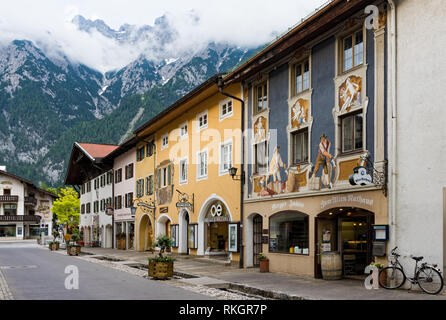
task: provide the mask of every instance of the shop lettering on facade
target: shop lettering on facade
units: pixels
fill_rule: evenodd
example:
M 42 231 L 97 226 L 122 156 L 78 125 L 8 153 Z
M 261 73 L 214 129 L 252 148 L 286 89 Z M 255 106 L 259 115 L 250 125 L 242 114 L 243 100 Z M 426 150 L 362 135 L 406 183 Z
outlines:
M 344 203 L 346 202 L 351 203 L 355 203 L 364 204 L 369 206 L 373 206 L 374 200 L 372 199 L 368 199 L 361 196 L 348 195 L 346 196 L 335 196 L 330 199 L 321 201 L 321 209 L 324 209 L 325 207 L 335 205 L 339 203 Z
M 295 200 L 291 200 L 287 202 L 285 201 L 280 203 L 272 204 L 272 208 L 271 206 L 272 211 L 282 210 L 285 209 L 300 208 L 304 208 L 304 204 L 301 202 Z

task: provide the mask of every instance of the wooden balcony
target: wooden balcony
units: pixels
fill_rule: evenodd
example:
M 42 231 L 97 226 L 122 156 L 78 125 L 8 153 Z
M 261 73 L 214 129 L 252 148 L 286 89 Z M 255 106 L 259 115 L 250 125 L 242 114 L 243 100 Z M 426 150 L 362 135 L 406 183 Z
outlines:
M 0 203 L 17 203 L 19 198 L 18 196 L 14 195 L 0 195 Z
M 37 199 L 35 197 L 31 197 L 28 196 L 24 197 L 24 199 L 25 205 L 29 205 L 36 206 L 37 202 Z
M 28 215 L 14 215 L 12 216 L 0 215 L 0 222 L 29 222 L 40 223 L 41 218 L 40 216 Z

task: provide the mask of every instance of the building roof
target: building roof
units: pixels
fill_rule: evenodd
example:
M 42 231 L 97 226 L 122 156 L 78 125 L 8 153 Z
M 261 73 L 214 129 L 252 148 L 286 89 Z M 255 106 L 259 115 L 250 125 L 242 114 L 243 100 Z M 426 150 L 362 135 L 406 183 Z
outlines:
M 112 152 L 120 146 L 114 145 L 101 144 L 83 143 L 75 143 L 91 158 L 94 160 L 103 158 Z
M 119 156 L 130 150 L 134 147 L 136 146 L 140 139 L 141 138 L 133 134 L 128 137 L 115 149 L 106 156 L 103 160 L 114 159 Z
M 46 190 L 40 188 L 36 186 L 33 182 L 29 180 L 18 176 L 8 172 L 1 170 L 0 171 L 0 175 L 4 175 L 20 181 L 43 193 L 47 194 L 53 197 L 53 198 L 57 198 L 59 197 L 55 194 Z
M 235 81 L 241 81 L 250 77 L 302 47 L 307 43 L 320 36 L 357 12 L 365 9 L 367 5 L 381 1 L 379 0 L 329 0 L 307 17 L 301 20 L 298 24 L 266 46 L 247 61 L 237 66 L 232 70 L 228 72 L 224 79 L 225 85 Z
M 115 150 L 120 146 L 115 145 L 84 143 L 74 142 L 64 182 L 65 185 L 79 185 L 83 183 L 87 180 L 90 180 L 107 170 L 111 169 L 114 163 L 103 158 Z

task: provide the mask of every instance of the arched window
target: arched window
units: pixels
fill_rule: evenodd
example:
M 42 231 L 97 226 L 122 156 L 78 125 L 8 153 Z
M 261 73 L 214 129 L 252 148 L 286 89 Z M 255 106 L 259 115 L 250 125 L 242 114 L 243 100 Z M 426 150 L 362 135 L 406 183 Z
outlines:
M 293 211 L 288 211 L 284 212 L 278 213 L 270 217 L 269 228 L 270 235 L 269 252 L 303 254 L 309 254 L 309 220 L 307 215 L 305 214 Z

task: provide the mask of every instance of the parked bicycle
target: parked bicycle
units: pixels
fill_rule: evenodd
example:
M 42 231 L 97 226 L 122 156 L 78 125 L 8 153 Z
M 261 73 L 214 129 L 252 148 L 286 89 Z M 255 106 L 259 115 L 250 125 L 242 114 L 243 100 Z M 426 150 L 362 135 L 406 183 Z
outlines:
M 401 255 L 395 252 L 398 247 L 396 247 L 390 252 L 393 258 L 390 262 L 391 266 L 386 267 L 380 270 L 379 275 L 379 284 L 386 289 L 396 289 L 401 287 L 408 280 L 413 284 L 417 284 L 425 293 L 432 294 L 437 294 L 441 292 L 444 284 L 440 269 L 439 269 L 436 264 L 432 265 L 425 262 L 419 267 L 418 264 L 424 257 L 411 257 L 415 262 L 414 277 L 408 277 L 398 259 Z

